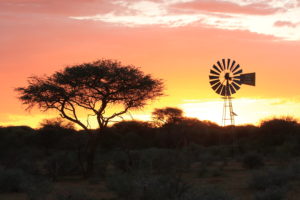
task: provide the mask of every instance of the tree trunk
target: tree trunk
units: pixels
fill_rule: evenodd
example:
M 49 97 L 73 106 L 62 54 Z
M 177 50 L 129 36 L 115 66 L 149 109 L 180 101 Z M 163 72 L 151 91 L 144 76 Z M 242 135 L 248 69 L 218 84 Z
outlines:
M 94 166 L 95 156 L 97 149 L 98 143 L 94 141 L 94 142 L 92 141 L 90 145 L 91 145 L 88 149 L 86 160 L 86 164 L 87 164 L 85 175 L 86 177 L 90 177 L 94 172 Z
M 103 133 L 103 131 L 100 131 L 95 134 L 91 135 L 89 143 L 87 148 L 86 161 L 86 168 L 85 177 L 87 178 L 94 174 L 94 163 L 98 146 L 99 146 L 100 138 Z

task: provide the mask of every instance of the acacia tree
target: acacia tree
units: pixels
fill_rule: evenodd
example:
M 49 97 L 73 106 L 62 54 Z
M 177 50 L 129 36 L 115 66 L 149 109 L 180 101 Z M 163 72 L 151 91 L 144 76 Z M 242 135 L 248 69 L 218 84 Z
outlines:
M 177 122 L 183 119 L 183 112 L 181 109 L 173 107 L 166 107 L 164 108 L 156 108 L 152 113 L 152 118 L 156 125 L 161 126 L 165 124 L 172 124 Z
M 24 87 L 20 87 L 15 90 L 19 93 L 19 99 L 30 109 L 37 105 L 42 111 L 55 110 L 59 113 L 61 117 L 66 119 L 78 125 L 85 130 L 90 130 L 89 121 L 89 115 L 95 117 L 99 127 L 98 135 L 102 132 L 113 119 L 126 113 L 130 110 L 143 107 L 147 101 L 163 95 L 163 84 L 161 80 L 152 78 L 151 75 L 145 74 L 137 68 L 133 66 L 125 66 L 117 61 L 103 59 L 95 62 L 66 67 L 64 70 L 56 72 L 50 76 L 40 77 L 30 77 L 28 81 L 28 86 Z M 88 161 L 88 168 L 92 168 L 97 143 L 93 144 L 90 149 Z M 113 113 L 108 112 L 109 108 L 119 109 Z M 83 113 L 87 114 L 83 117 L 81 114 Z

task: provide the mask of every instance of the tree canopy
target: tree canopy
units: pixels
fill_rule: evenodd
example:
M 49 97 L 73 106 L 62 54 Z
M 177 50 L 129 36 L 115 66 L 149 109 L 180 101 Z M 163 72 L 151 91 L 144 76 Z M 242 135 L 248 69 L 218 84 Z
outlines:
M 86 130 L 90 129 L 89 120 L 89 116 L 94 116 L 98 123 L 100 130 L 105 127 L 113 119 L 126 113 L 131 109 L 140 108 L 144 106 L 148 100 L 152 100 L 163 95 L 163 84 L 162 80 L 152 78 L 150 74 L 145 74 L 138 68 L 134 66 L 126 66 L 117 61 L 102 59 L 95 62 L 81 64 L 67 67 L 61 71 L 58 71 L 49 76 L 41 77 L 34 76 L 29 78 L 27 87 L 15 88 L 19 95 L 19 99 L 30 109 L 37 105 L 42 111 L 57 110 L 62 117 L 78 125 Z M 83 117 L 79 115 L 79 110 L 84 110 L 86 122 L 82 121 Z M 111 113 L 107 112 L 108 108 L 118 108 L 118 111 Z
M 183 112 L 181 109 L 173 107 L 166 107 L 164 108 L 156 108 L 152 113 L 152 118 L 157 125 L 160 126 L 166 124 L 175 123 L 179 121 L 183 118 Z

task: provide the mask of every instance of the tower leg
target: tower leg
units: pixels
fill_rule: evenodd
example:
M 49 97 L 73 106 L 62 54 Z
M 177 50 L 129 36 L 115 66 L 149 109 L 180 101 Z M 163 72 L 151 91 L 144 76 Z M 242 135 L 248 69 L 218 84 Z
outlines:
M 234 116 L 233 108 L 232 103 L 232 97 L 228 96 L 224 96 L 226 97 L 223 97 L 224 101 L 223 112 L 222 120 L 222 124 L 223 126 L 230 125 L 235 125 Z

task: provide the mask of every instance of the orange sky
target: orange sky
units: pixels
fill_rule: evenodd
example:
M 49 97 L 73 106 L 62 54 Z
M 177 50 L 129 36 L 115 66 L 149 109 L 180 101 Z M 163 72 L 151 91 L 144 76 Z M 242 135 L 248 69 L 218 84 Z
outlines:
M 220 123 L 222 115 L 222 103 L 219 97 L 210 87 L 208 80 L 209 69 L 217 60 L 228 57 L 236 60 L 246 72 L 257 72 L 257 87 L 243 86 L 234 97 L 234 111 L 239 115 L 236 119 L 237 124 L 246 123 L 257 123 L 262 119 L 289 115 L 300 119 L 300 68 L 299 64 L 300 40 L 300 0 L 285 1 L 277 0 L 264 1 L 248 0 L 156 0 L 143 1 L 135 0 L 130 1 L 120 0 L 0 0 L 0 89 L 1 93 L 0 106 L 0 125 L 29 125 L 35 128 L 42 119 L 55 117 L 55 113 L 44 113 L 34 110 L 28 113 L 17 99 L 13 88 L 26 85 L 27 76 L 49 74 L 68 65 L 92 61 L 101 58 L 117 59 L 126 64 L 132 64 L 155 77 L 164 79 L 166 86 L 166 96 L 151 104 L 142 111 L 131 113 L 135 119 L 149 119 L 149 113 L 155 108 L 167 106 L 181 107 L 187 116 L 210 120 Z

